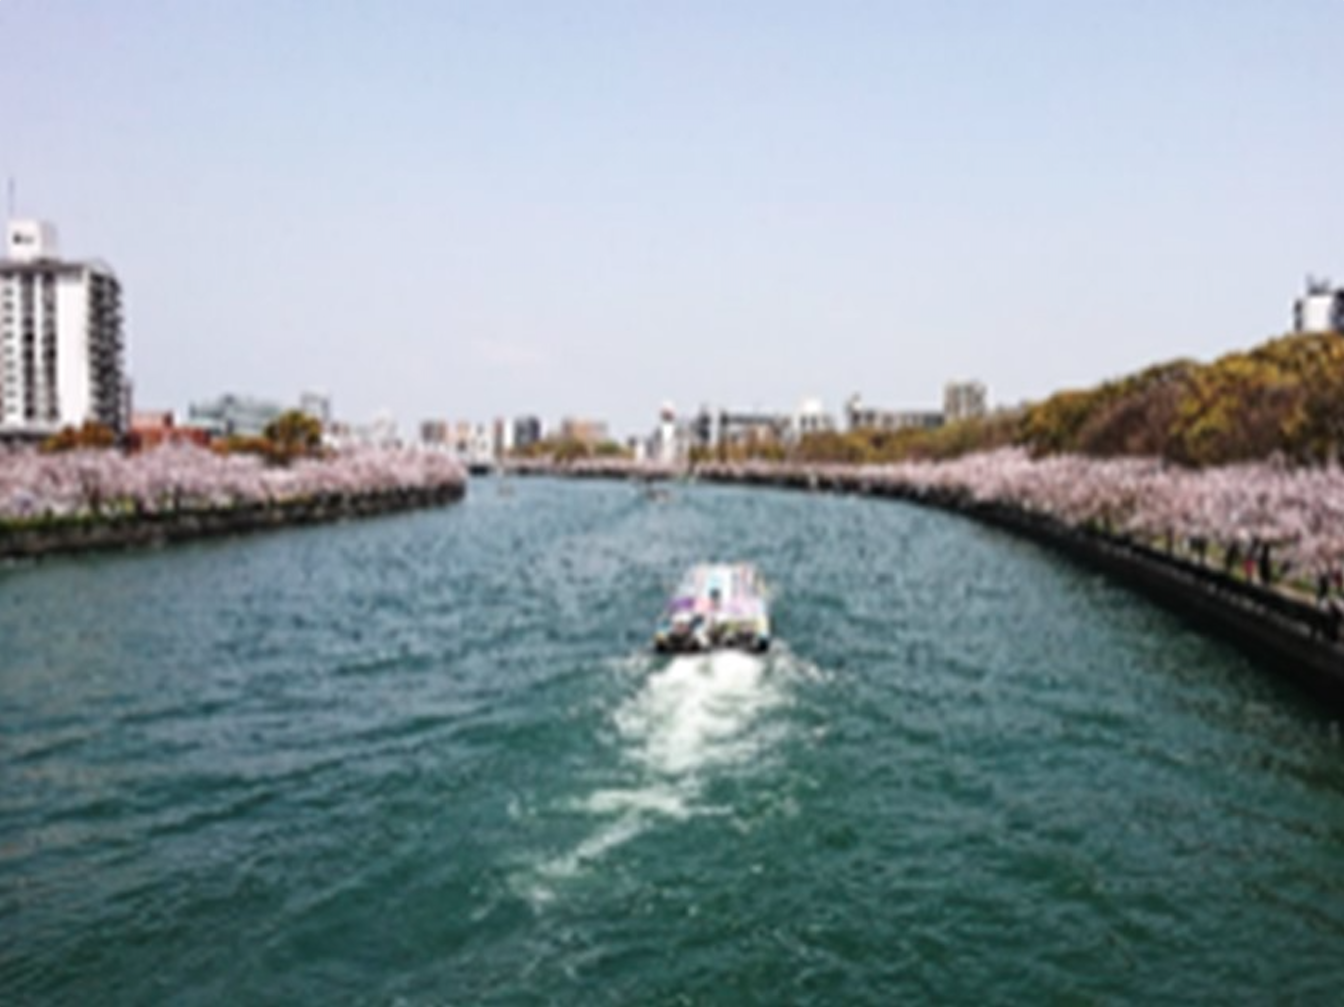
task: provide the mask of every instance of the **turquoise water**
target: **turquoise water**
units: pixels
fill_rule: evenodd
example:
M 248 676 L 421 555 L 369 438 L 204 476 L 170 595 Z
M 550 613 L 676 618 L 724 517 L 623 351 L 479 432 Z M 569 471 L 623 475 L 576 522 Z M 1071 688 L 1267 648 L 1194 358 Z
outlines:
M 1038 548 L 951 516 L 880 501 L 692 485 L 652 503 L 626 485 L 535 480 L 504 496 L 478 480 L 465 503 L 445 510 L 134 554 L 0 568 L 0 1003 L 742 1004 L 1338 1001 L 1344 978 L 1344 757 L 1338 721 L 1238 654 L 1119 588 Z M 777 647 L 769 656 L 655 659 L 644 646 L 666 591 L 692 561 L 749 558 L 773 585 Z

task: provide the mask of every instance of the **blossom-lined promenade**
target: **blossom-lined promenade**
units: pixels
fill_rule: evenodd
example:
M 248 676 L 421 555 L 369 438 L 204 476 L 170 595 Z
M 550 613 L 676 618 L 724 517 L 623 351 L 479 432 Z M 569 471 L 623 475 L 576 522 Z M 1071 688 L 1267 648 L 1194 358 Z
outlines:
M 1334 702 L 1344 702 L 1344 648 L 1341 644 L 1341 571 L 1344 567 L 1344 474 L 1337 468 L 1290 468 L 1274 464 L 1253 464 L 1192 471 L 1153 460 L 1099 460 L 1066 455 L 1034 460 L 1022 451 L 1006 450 L 962 457 L 956 461 L 875 466 L 805 466 L 763 463 L 700 466 L 696 473 L 706 480 L 864 493 L 901 498 L 958 512 L 1049 545 L 1102 570 L 1250 650 L 1268 658 L 1275 670 Z
M 455 460 L 441 454 L 396 450 L 365 449 L 273 466 L 252 455 L 221 455 L 190 445 L 172 445 L 129 457 L 113 451 L 81 451 L 49 455 L 22 449 L 0 450 L 0 556 L 23 556 L 143 544 L 359 516 L 451 502 L 465 492 L 465 472 Z
M 1156 541 L 1209 558 L 1211 546 L 1223 561 L 1252 559 L 1258 576 L 1267 549 L 1271 565 L 1267 579 L 1337 577 L 1344 565 L 1344 472 L 1337 467 L 1297 468 L 1264 463 L 1195 470 L 1150 459 L 1099 459 L 1065 455 L 1034 459 L 1023 450 L 1005 449 L 938 463 L 908 463 L 879 466 L 804 466 L 764 463 L 702 466 L 696 471 L 705 478 L 748 482 L 781 481 L 831 485 L 849 489 L 888 491 L 945 502 L 1007 505 L 1031 514 L 1047 516 L 1068 525 L 1125 537 Z
M 1237 571 L 1247 559 L 1256 564 L 1252 574 L 1262 580 L 1316 581 L 1322 576 L 1332 583 L 1344 570 L 1344 470 L 1334 466 L 1307 469 L 1265 462 L 1195 470 L 1152 459 L 1099 459 L 1067 454 L 1036 458 L 1020 448 L 970 454 L 950 461 L 863 465 L 776 462 L 702 463 L 689 470 L 619 459 L 598 459 L 562 464 L 540 459 L 510 464 L 509 470 L 525 474 L 658 480 L 688 473 L 712 481 L 757 483 L 889 493 L 946 504 L 994 504 L 1121 538 L 1152 541 Z

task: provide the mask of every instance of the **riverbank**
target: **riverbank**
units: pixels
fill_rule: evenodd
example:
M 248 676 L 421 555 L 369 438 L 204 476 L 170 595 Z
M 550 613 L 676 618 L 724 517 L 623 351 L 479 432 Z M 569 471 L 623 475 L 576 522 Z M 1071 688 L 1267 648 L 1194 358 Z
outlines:
M 397 450 L 355 450 L 276 467 L 254 457 L 222 456 L 191 446 L 169 446 L 134 456 L 111 451 L 84 451 L 55 455 L 20 450 L 0 454 L 0 559 L 32 559 L 51 555 L 154 546 L 187 540 L 354 519 L 455 502 L 466 493 L 466 473 L 448 456 Z
M 1320 607 L 1286 590 L 1241 579 L 1226 571 L 1147 544 L 1141 538 L 1108 532 L 1092 525 L 1078 525 L 1015 504 L 977 497 L 964 487 L 910 483 L 859 468 L 760 466 L 701 466 L 696 477 L 708 482 L 769 487 L 801 491 L 851 493 L 899 500 L 951 512 L 1037 542 L 1116 579 L 1186 619 L 1233 642 L 1312 693 L 1331 702 L 1344 704 L 1344 647 L 1340 642 L 1339 607 Z
M 444 505 L 460 500 L 465 494 L 465 484 L 448 484 L 430 487 L 382 490 L 361 493 L 324 495 L 308 498 L 137 514 L 127 513 L 99 516 L 86 515 L 37 519 L 29 522 L 0 524 L 0 559 L 35 559 L 64 554 L 154 547 L 198 539 L 246 534 L 289 527 L 336 522 Z

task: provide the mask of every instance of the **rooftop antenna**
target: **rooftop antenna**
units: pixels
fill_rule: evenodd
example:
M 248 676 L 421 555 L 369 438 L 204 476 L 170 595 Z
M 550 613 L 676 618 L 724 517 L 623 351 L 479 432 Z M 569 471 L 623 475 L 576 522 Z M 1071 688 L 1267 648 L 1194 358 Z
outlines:
M 13 175 L 9 175 L 7 181 L 7 210 L 8 218 L 11 222 L 15 218 L 16 212 L 16 181 Z

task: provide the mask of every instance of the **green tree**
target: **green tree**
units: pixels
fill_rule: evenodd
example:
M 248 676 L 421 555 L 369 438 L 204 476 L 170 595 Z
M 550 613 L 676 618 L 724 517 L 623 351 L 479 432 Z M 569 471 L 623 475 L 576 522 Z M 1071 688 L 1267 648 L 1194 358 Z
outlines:
M 273 461 L 286 462 L 296 458 L 312 456 L 321 452 L 322 428 L 320 421 L 299 410 L 290 410 L 283 413 L 265 427 L 263 436 L 270 444 Z

